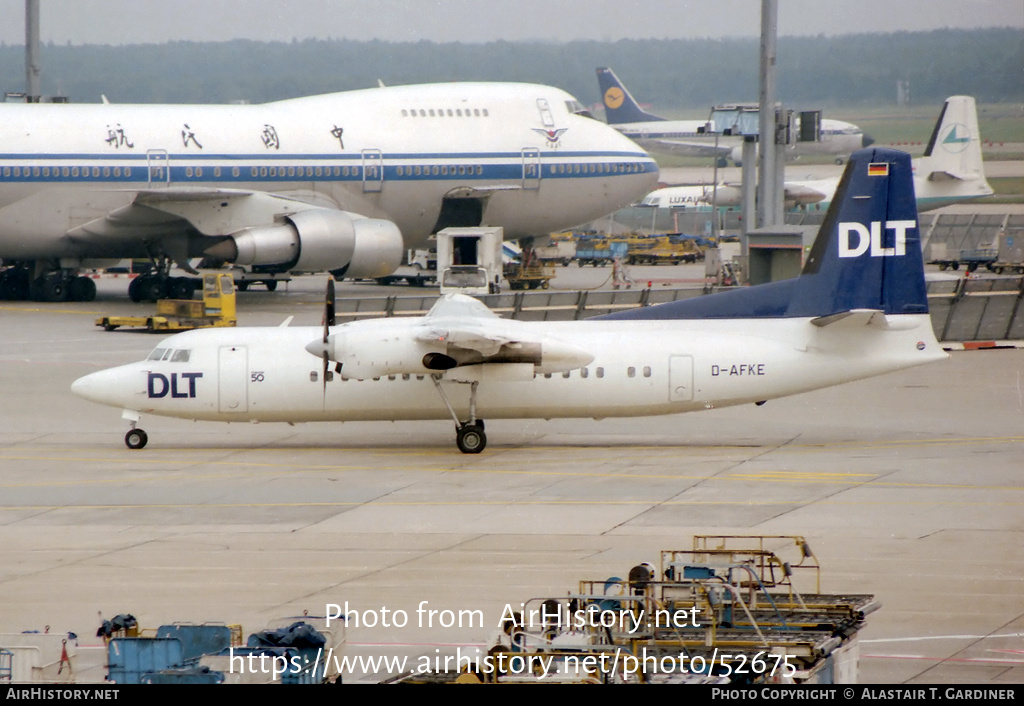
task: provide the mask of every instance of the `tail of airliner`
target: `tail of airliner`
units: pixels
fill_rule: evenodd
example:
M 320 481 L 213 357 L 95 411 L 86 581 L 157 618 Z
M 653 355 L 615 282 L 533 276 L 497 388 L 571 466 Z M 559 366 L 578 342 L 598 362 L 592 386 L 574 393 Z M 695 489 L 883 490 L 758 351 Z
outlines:
M 691 319 L 829 317 L 850 312 L 879 312 L 887 315 L 924 314 L 928 311 L 911 161 L 906 153 L 884 148 L 866 148 L 853 153 L 799 277 L 792 279 L 608 315 L 606 319 Z
M 972 191 L 969 195 L 983 196 L 991 194 L 992 190 L 985 177 L 981 149 L 981 141 L 975 99 L 969 96 L 954 96 L 947 98 L 923 156 L 918 161 L 918 177 L 933 182 L 960 182 Z
M 665 119 L 643 111 L 635 100 L 610 68 L 597 68 L 597 74 L 607 121 L 610 125 L 641 122 L 663 121 Z

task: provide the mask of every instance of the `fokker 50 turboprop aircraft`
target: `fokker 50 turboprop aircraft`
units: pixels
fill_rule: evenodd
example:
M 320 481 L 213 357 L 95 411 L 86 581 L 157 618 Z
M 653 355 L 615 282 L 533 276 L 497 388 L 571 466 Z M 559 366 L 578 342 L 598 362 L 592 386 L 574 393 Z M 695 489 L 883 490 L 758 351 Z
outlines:
M 932 210 L 952 203 L 989 196 L 994 193 L 985 176 L 975 98 L 968 96 L 950 96 L 944 103 L 923 156 L 912 161 L 918 211 Z M 722 208 L 736 208 L 742 204 L 742 185 L 723 183 L 716 190 L 709 186 L 677 186 L 661 188 L 650 193 L 641 201 L 644 205 L 671 208 L 711 210 L 712 205 Z M 787 180 L 784 185 L 784 201 L 786 209 L 827 210 L 837 190 L 839 181 L 839 177 L 816 180 Z
M 449 226 L 501 226 L 509 240 L 541 235 L 598 218 L 638 199 L 656 184 L 658 167 L 637 145 L 589 115 L 578 101 L 560 89 L 530 84 L 456 83 L 378 88 L 254 105 L 126 105 L 0 104 L 4 143 L 0 155 L 0 256 L 7 267 L 0 271 L 0 299 L 89 300 L 96 294 L 93 281 L 76 275 L 80 268 L 104 266 L 122 258 L 150 258 L 155 272 L 132 281 L 133 299 L 155 299 L 168 293 L 181 297 L 182 280 L 167 282 L 172 262 L 191 272 L 189 258 L 204 257 L 281 272 L 329 272 L 354 278 L 385 276 L 398 266 L 406 248 L 422 246 L 429 235 Z
M 608 124 L 652 152 L 687 157 L 716 157 L 722 160 L 728 158 L 738 165 L 742 159 L 742 142 L 740 137 L 719 136 L 717 144 L 713 133 L 707 134 L 700 132 L 707 124 L 705 120 L 668 120 L 644 111 L 610 68 L 597 68 L 597 74 Z M 837 164 L 842 164 L 852 151 L 872 145 L 874 140 L 857 126 L 849 122 L 822 118 L 820 125 L 820 142 L 798 142 L 786 150 L 786 159 L 793 159 L 805 155 L 833 155 Z
M 470 454 L 484 449 L 484 419 L 635 416 L 676 413 L 765 401 L 942 359 L 945 355 L 934 336 L 928 311 L 909 155 L 884 148 L 857 152 L 847 166 L 836 198 L 798 278 L 574 322 L 527 322 L 500 319 L 477 300 L 460 295 L 445 295 L 426 316 L 355 321 L 331 327 L 332 308 L 329 304 L 323 327 L 208 329 L 177 334 L 162 341 L 147 360 L 90 374 L 74 382 L 72 392 L 89 400 L 122 408 L 131 428 L 124 439 L 130 448 L 142 448 L 148 435 L 136 426 L 142 413 L 212 421 L 283 422 L 454 419 L 459 449 Z

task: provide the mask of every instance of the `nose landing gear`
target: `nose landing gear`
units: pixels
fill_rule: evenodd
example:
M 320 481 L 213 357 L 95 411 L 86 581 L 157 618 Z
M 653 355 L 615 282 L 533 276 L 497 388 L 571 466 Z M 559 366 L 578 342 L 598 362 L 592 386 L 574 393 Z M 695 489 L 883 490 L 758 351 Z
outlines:
M 129 430 L 125 436 L 125 444 L 130 449 L 141 449 L 145 447 L 148 441 L 148 436 L 144 430 L 134 428 Z

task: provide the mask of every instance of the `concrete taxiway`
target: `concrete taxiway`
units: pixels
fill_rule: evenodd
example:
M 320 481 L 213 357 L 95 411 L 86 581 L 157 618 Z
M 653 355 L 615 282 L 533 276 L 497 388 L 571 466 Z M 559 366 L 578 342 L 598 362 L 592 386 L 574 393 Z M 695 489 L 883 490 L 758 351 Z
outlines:
M 140 452 L 126 449 L 119 412 L 72 397 L 69 384 L 87 372 L 144 357 L 160 337 L 97 329 L 94 316 L 149 307 L 109 297 L 110 285 L 101 285 L 101 300 L 85 304 L 0 303 L 0 632 L 50 628 L 80 635 L 78 680 L 101 680 L 103 654 L 94 635 L 102 617 L 132 612 L 145 628 L 178 621 L 242 623 L 247 634 L 275 618 L 347 603 L 363 622 L 347 631 L 352 654 L 432 656 L 484 641 L 508 604 L 576 590 L 578 579 L 623 576 L 637 562 L 657 563 L 660 550 L 689 548 L 693 534 L 804 535 L 823 565 L 823 591 L 876 594 L 882 604 L 861 635 L 861 681 L 879 683 L 1024 683 L 1024 349 L 957 352 L 946 362 L 766 404 L 680 416 L 620 420 L 490 421 L 488 449 L 478 457 L 457 452 L 451 422 L 322 425 L 229 425 L 144 418 L 150 445 Z M 257 291 L 240 295 L 241 323 L 276 324 L 289 312 L 298 324 L 318 324 L 320 281 L 271 295 Z M 405 627 L 381 627 L 397 610 L 407 615 Z

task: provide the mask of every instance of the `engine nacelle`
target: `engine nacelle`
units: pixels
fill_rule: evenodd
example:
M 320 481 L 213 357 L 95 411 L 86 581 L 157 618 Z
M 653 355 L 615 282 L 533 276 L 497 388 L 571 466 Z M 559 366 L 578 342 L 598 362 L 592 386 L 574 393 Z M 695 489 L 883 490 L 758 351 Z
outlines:
M 316 208 L 298 212 L 285 217 L 285 222 L 276 225 L 248 228 L 231 236 L 234 246 L 233 257 L 218 246 L 217 254 L 226 253 L 225 259 L 241 265 L 277 265 L 286 270 L 298 272 L 320 272 L 341 270 L 345 276 L 355 278 L 372 278 L 390 274 L 400 265 L 405 248 L 402 236 L 397 226 L 391 221 L 369 218 L 347 212 Z
M 306 347 L 314 355 L 321 356 L 326 348 L 329 360 L 341 363 L 341 376 L 346 379 L 367 379 L 400 374 L 425 375 L 469 366 L 488 365 L 529 365 L 532 372 L 538 374 L 564 372 L 586 366 L 594 360 L 593 355 L 570 344 L 550 339 L 539 342 L 515 342 L 502 345 L 491 356 L 441 340 L 428 342 L 411 335 L 409 330 L 402 326 L 371 328 L 348 324 L 330 334 L 326 347 L 318 340 Z
M 730 157 L 733 162 L 736 166 L 742 166 L 743 160 L 743 145 L 738 145 L 732 149 L 730 153 Z
M 444 350 L 444 345 L 429 345 L 415 340 L 400 332 L 361 330 L 339 330 L 331 334 L 329 341 L 328 358 L 341 364 L 341 376 L 345 379 L 368 379 L 399 374 L 417 374 L 422 375 L 437 371 L 438 367 L 427 367 L 435 355 Z

